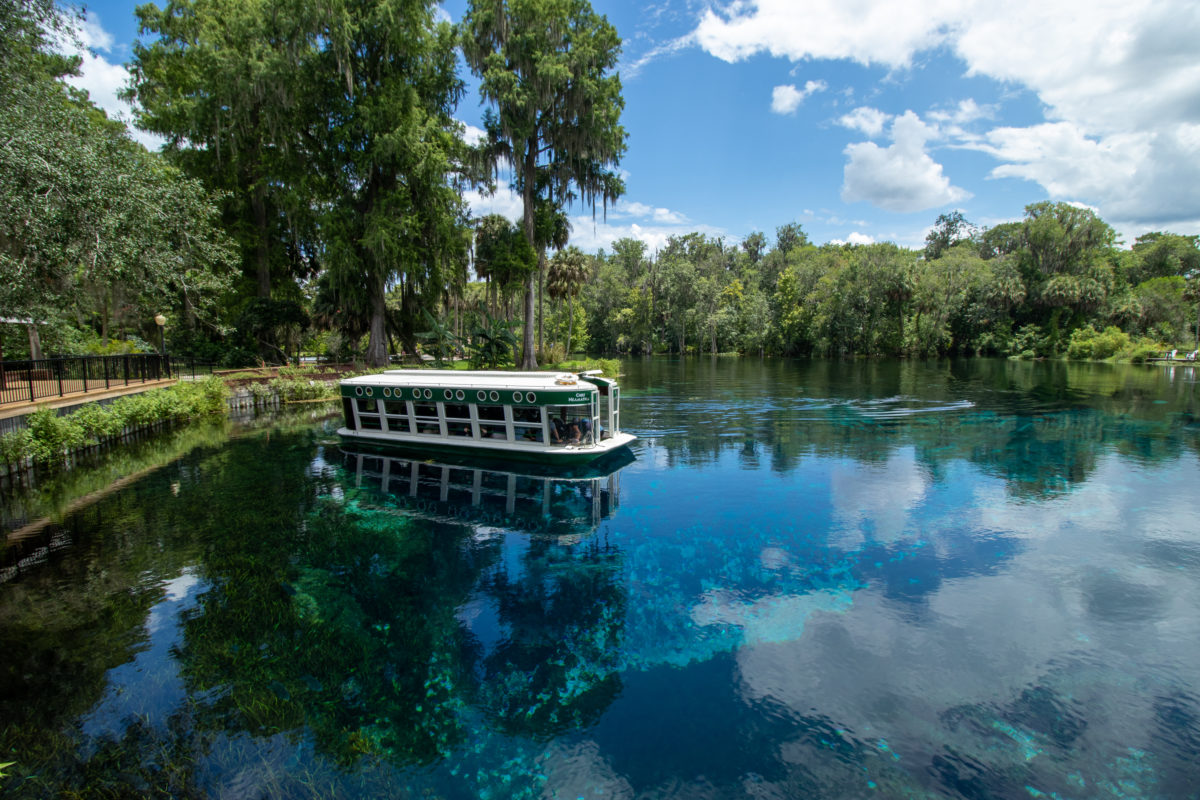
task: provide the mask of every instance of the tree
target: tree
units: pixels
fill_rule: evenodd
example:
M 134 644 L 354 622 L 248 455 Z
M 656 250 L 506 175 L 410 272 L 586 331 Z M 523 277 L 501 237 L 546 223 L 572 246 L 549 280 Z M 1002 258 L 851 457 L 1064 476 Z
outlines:
M 210 316 L 217 296 L 229 285 L 226 270 L 230 261 L 228 243 L 215 226 L 216 211 L 203 187 L 130 139 L 123 124 L 109 120 L 82 93 L 66 87 L 58 78 L 77 67 L 77 61 L 52 54 L 42 31 L 64 26 L 49 6 L 4 3 L 0 12 L 0 87 L 6 110 L 0 117 L 0 305 L 7 313 L 47 320 L 95 320 L 106 337 L 114 296 L 129 310 L 124 318 L 145 329 L 154 313 L 178 307 L 189 317 Z
M 741 244 L 742 249 L 750 259 L 751 264 L 757 264 L 763 256 L 766 250 L 766 237 L 762 232 L 756 231 L 748 235 Z
M 304 94 L 303 77 L 296 69 L 298 52 L 311 45 L 312 33 L 301 8 L 287 14 L 267 3 L 243 3 L 232 0 L 169 0 L 161 10 L 151 2 L 136 8 L 140 33 L 157 36 L 148 44 L 136 43 L 131 65 L 132 83 L 125 96 L 134 102 L 138 127 L 167 137 L 166 153 L 188 173 L 225 194 L 225 212 L 229 229 L 243 247 L 243 268 L 258 298 L 271 298 L 273 281 L 293 267 L 305 273 L 306 267 L 292 263 L 285 243 L 312 229 L 305 227 L 307 198 L 296 194 L 298 179 L 308 168 L 305 149 L 297 132 L 297 108 Z
M 786 255 L 794 249 L 805 246 L 809 243 L 800 223 L 790 222 L 776 228 L 776 248 Z
M 425 0 L 342 0 L 313 7 L 314 49 L 302 59 L 302 72 L 311 76 L 311 115 L 300 135 L 310 144 L 313 165 L 318 177 L 321 231 L 328 270 L 360 280 L 371 316 L 366 361 L 377 367 L 387 363 L 389 334 L 388 287 L 395 285 L 399 300 L 398 333 L 408 347 L 415 347 L 415 329 L 424 313 L 438 306 L 447 287 L 466 266 L 465 207 L 452 179 L 466 155 L 452 111 L 463 89 L 454 69 L 454 30 L 446 23 L 434 24 L 434 4 Z
M 942 214 L 938 216 L 932 229 L 926 237 L 926 244 L 924 255 L 928 262 L 940 257 L 949 248 L 961 242 L 974 241 L 978 238 L 979 232 L 977 227 L 965 219 L 964 215 L 960 211 L 956 210 L 946 214 Z
M 623 103 L 619 77 L 613 72 L 621 46 L 616 30 L 584 0 L 472 0 L 462 23 L 463 51 L 467 64 L 480 79 L 480 94 L 496 107 L 485 116 L 489 153 L 494 168 L 503 158 L 512 166 L 515 188 L 522 194 L 524 231 L 530 246 L 539 249 L 536 225 L 538 199 L 545 199 L 561 210 L 577 198 L 593 209 L 598 198 L 605 209 L 623 193 L 623 183 L 614 170 L 625 148 L 625 133 L 619 121 Z M 522 368 L 536 368 L 534 349 L 534 278 L 530 275 L 526 289 Z
M 565 351 L 570 354 L 574 318 L 573 301 L 589 278 L 591 271 L 589 260 L 579 248 L 572 246 L 555 254 L 549 264 L 548 286 L 551 296 L 560 299 L 568 299 L 568 333 Z
M 481 218 L 476 225 L 474 257 L 475 273 L 487 281 L 491 289 L 492 313 L 496 314 L 500 297 L 507 298 L 509 290 L 521 288 L 537 267 L 537 256 L 518 226 L 514 225 L 501 215 L 493 214 Z

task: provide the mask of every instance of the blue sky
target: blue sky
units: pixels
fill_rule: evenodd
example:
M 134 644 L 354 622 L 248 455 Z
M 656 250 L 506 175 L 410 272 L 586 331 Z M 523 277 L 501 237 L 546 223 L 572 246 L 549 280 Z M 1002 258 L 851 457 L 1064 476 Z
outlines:
M 621 66 L 629 149 L 621 165 L 628 193 L 606 216 L 575 209 L 572 240 L 589 252 L 627 235 L 659 248 L 669 235 L 697 230 L 735 242 L 757 229 L 773 240 L 776 226 L 799 221 L 813 241 L 889 242 L 918 247 L 937 215 L 957 209 L 976 224 L 991 225 L 1021 217 L 1025 205 L 1048 198 L 1091 206 L 1129 242 L 1149 229 L 1200 234 L 1200 3 L 1177 0 L 1015 0 L 1002 4 L 981 0 L 736 0 L 732 3 L 667 0 L 654 4 L 596 1 L 593 6 L 615 25 L 624 42 Z M 95 49 L 80 80 L 101 106 L 119 112 L 115 98 L 136 32 L 132 1 L 92 1 L 84 37 Z M 492 198 L 469 197 L 477 214 L 495 211 L 519 218 L 519 201 L 503 189 Z M 469 76 L 471 88 L 456 114 L 469 130 L 479 127 L 483 109 Z M 452 20 L 461 19 L 467 0 L 446 0 L 442 8 Z

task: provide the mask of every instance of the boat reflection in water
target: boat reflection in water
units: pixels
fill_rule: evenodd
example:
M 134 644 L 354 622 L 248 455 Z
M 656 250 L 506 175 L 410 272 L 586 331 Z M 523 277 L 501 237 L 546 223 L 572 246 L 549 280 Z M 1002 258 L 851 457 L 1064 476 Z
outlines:
M 515 465 L 476 459 L 430 461 L 364 450 L 342 448 L 344 466 L 355 487 L 367 493 L 359 501 L 372 504 L 372 493 L 380 506 L 402 510 L 433 521 L 461 524 L 465 523 L 560 538 L 579 539 L 589 534 L 619 506 L 619 471 L 636 459 L 626 448 L 587 466 L 566 469 L 527 464 Z

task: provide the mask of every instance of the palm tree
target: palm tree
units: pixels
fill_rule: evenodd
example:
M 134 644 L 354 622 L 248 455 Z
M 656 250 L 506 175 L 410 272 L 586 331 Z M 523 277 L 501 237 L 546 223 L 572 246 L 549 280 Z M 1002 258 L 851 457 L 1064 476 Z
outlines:
M 551 296 L 557 299 L 567 298 L 568 304 L 568 334 L 566 350 L 569 357 L 573 330 L 573 298 L 578 294 L 589 279 L 591 271 L 588 257 L 577 246 L 571 246 L 555 254 L 548 264 L 547 288 Z

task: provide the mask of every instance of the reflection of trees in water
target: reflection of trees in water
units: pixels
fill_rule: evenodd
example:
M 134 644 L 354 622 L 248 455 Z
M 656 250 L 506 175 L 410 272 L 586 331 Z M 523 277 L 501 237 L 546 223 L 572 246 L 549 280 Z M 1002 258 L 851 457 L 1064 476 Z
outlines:
M 488 714 L 499 728 L 542 739 L 596 718 L 615 695 L 611 672 L 618 655 L 622 600 L 617 553 L 588 540 L 574 548 L 536 537 L 530 540 L 519 573 L 499 569 L 501 537 L 476 537 L 472 524 L 414 518 L 387 506 L 376 488 L 353 489 L 354 476 L 324 487 L 275 475 L 295 487 L 292 498 L 261 505 L 209 532 L 205 573 L 211 585 L 185 626 L 185 642 L 178 653 L 193 696 L 201 698 L 196 714 L 200 725 L 261 735 L 307 727 L 319 748 L 345 765 L 365 754 L 399 764 L 426 764 L 445 756 L 473 736 L 479 713 Z M 489 653 L 457 612 L 479 593 L 493 597 L 505 640 Z M 253 494 L 235 465 L 225 479 Z M 244 541 L 236 531 L 253 531 L 252 541 Z M 314 505 L 315 488 L 327 496 Z
M 529 545 L 517 569 L 499 567 L 503 535 L 478 536 L 474 524 L 411 517 L 393 508 L 370 508 L 379 496 L 359 489 L 314 458 L 313 434 L 250 437 L 215 452 L 198 452 L 64 522 L 81 529 L 51 567 L 4 587 L 0 692 L 5 747 L 19 750 L 17 776 L 38 772 L 41 784 L 8 782 L 30 796 L 53 796 L 87 787 L 98 793 L 124 785 L 181 796 L 194 792 L 215 748 L 301 736 L 344 767 L 366 757 L 397 765 L 428 764 L 475 740 L 489 724 L 500 734 L 515 733 L 540 741 L 596 719 L 615 696 L 624 600 L 617 552 L 584 536 L 520 536 Z M 194 575 L 198 593 L 182 616 L 174 653 L 187 695 L 171 707 L 147 707 L 150 717 L 120 721 L 111 737 L 84 735 L 73 726 L 105 696 L 109 670 L 129 662 L 147 642 L 149 611 L 164 598 L 162 583 L 187 569 Z M 486 647 L 459 610 L 473 597 L 491 598 L 504 640 Z M 547 494 L 551 516 L 577 518 L 601 500 L 574 486 Z
M 1184 375 L 1173 379 L 1158 367 L 1058 362 L 1035 363 L 992 359 L 928 362 L 884 360 L 856 361 L 732 361 L 728 359 L 695 359 L 685 363 L 653 359 L 629 364 L 628 387 L 658 387 L 629 402 L 627 426 L 665 447 L 667 464 L 699 466 L 715 462 L 723 452 L 733 452 L 750 469 L 767 460 L 774 472 L 794 471 L 805 457 L 850 458 L 862 463 L 883 463 L 900 447 L 915 447 L 920 460 L 935 477 L 949 461 L 965 460 L 1005 480 L 1016 496 L 1038 496 L 1063 490 L 1088 478 L 1104 453 L 1114 452 L 1148 462 L 1175 458 L 1189 450 L 1200 453 L 1200 438 L 1178 434 L 1200 417 L 1194 386 Z
M 594 723 L 621 691 L 617 673 L 623 660 L 622 639 L 627 594 L 621 582 L 622 556 L 615 548 L 593 539 L 569 550 L 542 540 L 532 541 L 522 557 L 519 572 L 498 568 L 484 578 L 481 592 L 492 600 L 508 635 L 483 659 L 479 700 L 498 729 L 543 740 Z

